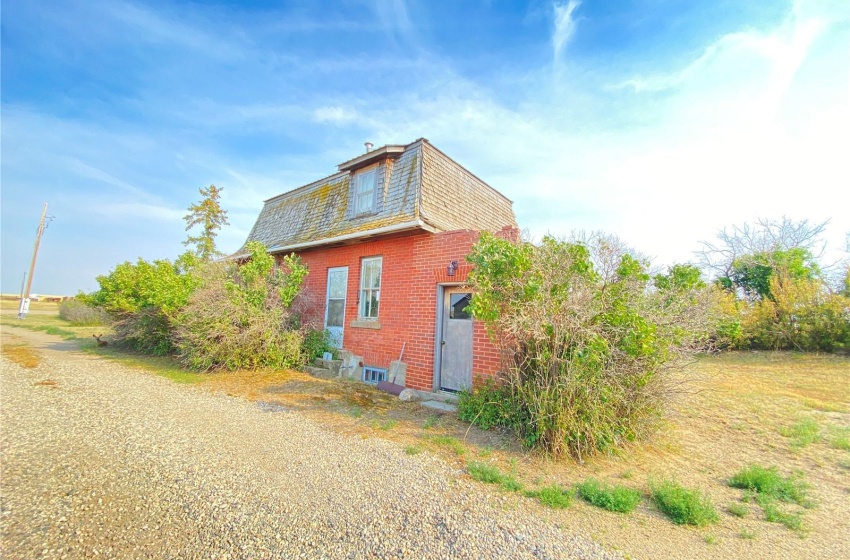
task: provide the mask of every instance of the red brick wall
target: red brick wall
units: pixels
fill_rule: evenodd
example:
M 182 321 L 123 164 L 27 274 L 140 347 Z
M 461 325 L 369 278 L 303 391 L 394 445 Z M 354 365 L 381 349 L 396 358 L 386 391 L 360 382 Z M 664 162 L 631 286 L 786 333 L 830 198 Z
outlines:
M 403 361 L 407 364 L 406 386 L 422 390 L 432 390 L 433 382 L 437 295 L 437 283 L 463 283 L 470 269 L 464 258 L 478 237 L 478 232 L 463 230 L 436 234 L 420 233 L 407 236 L 367 241 L 353 245 L 303 251 L 299 254 L 309 269 L 305 289 L 311 292 L 317 304 L 315 319 L 323 323 L 328 268 L 349 266 L 344 338 L 344 348 L 364 357 L 364 364 L 385 368 L 398 357 L 402 345 L 406 343 Z M 351 322 L 357 319 L 361 258 L 382 256 L 381 296 L 378 315 L 379 330 L 351 327 Z M 473 344 L 473 377 L 490 376 L 497 372 L 500 364 L 498 351 L 488 338 L 482 323 L 475 321 Z M 446 267 L 451 260 L 456 260 L 460 266 L 453 277 L 447 276 Z

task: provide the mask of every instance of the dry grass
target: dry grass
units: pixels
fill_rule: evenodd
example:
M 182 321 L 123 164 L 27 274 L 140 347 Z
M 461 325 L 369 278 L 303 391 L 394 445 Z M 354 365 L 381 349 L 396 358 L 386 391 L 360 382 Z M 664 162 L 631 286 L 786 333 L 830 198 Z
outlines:
M 8 344 L 4 343 L 2 347 L 2 352 L 7 358 L 25 368 L 31 369 L 37 367 L 40 362 L 39 355 L 31 348 L 24 344 Z
M 5 328 L 0 334 L 0 352 L 11 361 L 27 369 L 35 369 L 40 363 L 40 356 L 33 348 L 28 345 L 24 339 L 8 332 Z

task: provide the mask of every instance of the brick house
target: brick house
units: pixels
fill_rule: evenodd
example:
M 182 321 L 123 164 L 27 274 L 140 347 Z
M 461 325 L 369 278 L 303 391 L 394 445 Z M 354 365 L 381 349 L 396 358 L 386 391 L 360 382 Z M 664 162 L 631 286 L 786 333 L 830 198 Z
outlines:
M 474 377 L 492 375 L 500 369 L 498 351 L 489 340 L 481 323 L 471 319 L 465 309 L 471 295 L 464 285 L 470 267 L 464 260 L 482 230 L 512 237 L 518 235 L 512 202 L 429 143 L 425 138 L 406 145 L 386 145 L 340 164 L 335 174 L 267 200 L 247 241 L 262 241 L 275 256 L 297 253 L 309 269 L 304 288 L 319 301 L 314 319 L 325 326 L 343 352 L 343 373 L 373 383 L 385 378 L 390 361 L 397 359 L 403 345 L 406 376 L 396 382 L 418 390 L 454 392 L 471 386 Z

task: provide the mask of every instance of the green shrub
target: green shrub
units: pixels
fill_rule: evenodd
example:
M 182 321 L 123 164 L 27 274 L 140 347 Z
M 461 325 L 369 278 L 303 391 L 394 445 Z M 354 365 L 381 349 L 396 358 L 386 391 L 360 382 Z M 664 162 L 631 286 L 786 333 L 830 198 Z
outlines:
M 223 369 L 284 368 L 294 367 L 303 363 L 303 348 L 304 336 L 297 326 L 298 322 L 289 309 L 306 274 L 306 267 L 294 256 L 284 257 L 284 269 L 274 267 L 274 261 L 261 243 L 252 242 L 246 245 L 252 256 L 242 264 L 225 269 L 223 274 L 206 279 L 204 287 L 196 291 L 177 318 L 175 337 L 181 361 L 186 367 L 199 370 Z
M 759 465 L 751 465 L 744 468 L 732 477 L 728 482 L 731 487 L 753 491 L 760 495 L 806 506 L 808 486 L 802 479 L 802 475 L 794 475 L 787 477 L 781 476 L 775 466 L 767 468 Z
M 79 326 L 89 326 L 104 325 L 110 323 L 110 317 L 106 312 L 99 308 L 92 306 L 77 298 L 72 298 L 64 301 L 59 304 L 59 316 L 73 324 Z
M 458 405 L 458 417 L 463 421 L 471 423 L 485 430 L 499 426 L 511 426 L 516 414 L 509 390 L 494 383 L 491 379 L 487 379 L 483 384 L 481 384 L 472 391 L 464 391 L 459 394 Z
M 90 294 L 78 297 L 83 303 L 100 308 L 116 319 L 115 329 L 117 338 L 134 349 L 146 353 L 161 355 L 174 351 L 173 331 L 175 319 L 188 302 L 190 295 L 202 284 L 202 274 L 192 273 L 198 265 L 198 260 L 188 253 L 183 255 L 173 263 L 168 260 L 157 260 L 150 262 L 140 259 L 135 264 L 126 262 L 119 265 L 107 275 L 96 277 L 101 289 Z
M 687 489 L 673 481 L 667 480 L 650 484 L 650 495 L 660 510 L 676 524 L 685 524 L 697 526 L 702 526 L 718 521 L 717 512 L 707 496 L 695 490 Z
M 628 513 L 634 510 L 641 500 L 641 494 L 636 490 L 622 486 L 605 484 L 598 480 L 590 478 L 577 486 L 578 496 L 591 504 L 609 511 L 623 513 Z
M 136 351 L 157 356 L 161 356 L 173 353 L 175 349 L 173 341 L 173 327 L 171 318 L 156 309 L 150 308 L 127 314 L 114 323 L 114 328 L 118 342 L 128 346 Z
M 537 446 L 554 455 L 570 454 L 578 458 L 621 446 L 652 434 L 662 413 L 668 389 L 665 375 L 677 358 L 701 347 L 709 338 L 708 318 L 716 291 L 703 286 L 696 270 L 680 266 L 651 282 L 646 263 L 625 249 L 616 239 L 601 236 L 567 243 L 546 236 L 540 245 L 510 242 L 484 233 L 466 258 L 474 267 L 469 278 L 475 292 L 470 305 L 473 316 L 485 322 L 489 332 L 507 357 L 502 388 L 486 387 L 463 397 L 461 417 L 484 427 L 503 425 L 513 428 L 527 446 Z
M 305 328 L 303 331 L 302 354 L 304 363 L 311 363 L 315 358 L 322 357 L 325 352 L 330 352 L 336 357 L 338 350 L 332 346 L 330 332 L 325 329 L 317 329 Z
M 556 484 L 543 487 L 533 491 L 526 491 L 525 496 L 536 498 L 545 506 L 557 509 L 564 509 L 570 507 L 574 499 L 574 492 L 570 489 L 562 487 Z

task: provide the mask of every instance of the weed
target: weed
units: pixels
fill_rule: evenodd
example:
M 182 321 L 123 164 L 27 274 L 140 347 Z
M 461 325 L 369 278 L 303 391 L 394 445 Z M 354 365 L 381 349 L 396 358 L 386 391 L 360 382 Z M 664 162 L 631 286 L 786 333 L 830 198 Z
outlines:
M 816 420 L 812 418 L 807 418 L 797 422 L 789 427 L 783 427 L 778 430 L 780 434 L 792 440 L 790 445 L 794 448 L 801 449 L 821 439 L 820 426 Z
M 423 429 L 428 430 L 435 426 L 440 419 L 440 415 L 432 415 L 427 418 L 423 424 Z
M 405 453 L 409 455 L 416 455 L 422 452 L 424 450 L 420 447 L 415 445 L 407 445 L 405 448 Z
M 610 485 L 601 482 L 593 478 L 589 478 L 577 486 L 578 495 L 586 501 L 596 506 L 613 512 L 624 513 L 628 513 L 634 510 L 641 500 L 641 494 L 636 490 L 622 486 Z
M 353 406 L 355 407 L 351 407 L 348 411 L 348 414 L 355 418 L 360 418 L 363 416 L 363 412 L 362 408 L 358 406 Z
M 718 516 L 707 496 L 695 490 L 687 489 L 676 482 L 668 480 L 650 484 L 650 493 L 658 508 L 675 523 L 702 526 L 718 521 Z
M 570 489 L 564 488 L 556 484 L 553 484 L 534 491 L 529 491 L 525 493 L 526 496 L 536 498 L 544 505 L 551 508 L 560 509 L 564 509 L 570 507 L 574 499 L 574 492 Z
M 850 451 L 850 428 L 843 427 L 834 429 L 830 439 L 830 446 L 836 449 Z
M 76 338 L 76 334 L 69 330 L 54 326 L 50 325 L 44 325 L 42 326 L 37 326 L 32 330 L 42 331 L 47 334 L 60 336 L 65 339 L 72 339 Z
M 522 489 L 522 485 L 511 475 L 503 473 L 495 466 L 480 462 L 472 462 L 468 465 L 467 469 L 473 479 L 490 484 L 497 484 L 510 491 L 518 491 Z
M 398 424 L 397 420 L 393 419 L 389 419 L 379 424 L 379 428 L 384 431 L 388 431 L 390 430 Z
M 493 449 L 488 446 L 483 448 L 479 449 L 478 453 L 479 457 L 485 458 L 489 458 L 492 454 Z
M 441 446 L 447 447 L 460 456 L 465 454 L 466 450 L 461 441 L 454 437 L 450 436 L 435 436 L 430 440 L 434 443 Z
M 715 535 L 709 534 L 705 534 L 703 538 L 704 542 L 709 545 L 712 545 L 717 543 L 717 539 Z
M 768 498 L 764 498 L 760 502 L 765 516 L 765 520 L 769 522 L 782 524 L 787 528 L 796 532 L 803 537 L 807 532 L 803 524 L 801 513 L 787 513 L 780 510 L 772 499 Z
M 740 538 L 747 540 L 752 540 L 756 538 L 756 534 L 753 532 L 749 531 L 746 529 L 742 529 L 739 533 Z
M 748 514 L 749 510 L 744 504 L 738 503 L 732 503 L 727 507 L 727 511 L 731 514 L 737 517 L 742 518 Z
M 806 506 L 808 485 L 802 479 L 802 475 L 794 475 L 787 477 L 782 477 L 775 466 L 767 468 L 759 465 L 750 465 L 737 473 L 728 482 L 730 486 L 752 491 L 759 495 L 766 496 L 788 502 L 792 502 Z
M 634 473 L 632 469 L 628 469 L 625 471 L 620 475 L 622 479 L 630 480 L 634 477 Z

